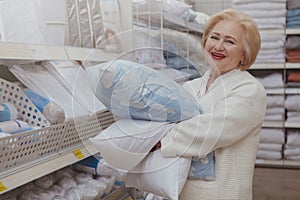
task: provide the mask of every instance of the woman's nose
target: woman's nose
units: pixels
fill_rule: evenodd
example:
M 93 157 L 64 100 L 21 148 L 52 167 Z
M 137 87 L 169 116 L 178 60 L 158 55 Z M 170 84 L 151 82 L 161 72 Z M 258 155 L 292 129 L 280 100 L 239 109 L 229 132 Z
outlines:
M 224 41 L 222 40 L 220 40 L 216 43 L 215 48 L 217 50 L 224 50 Z

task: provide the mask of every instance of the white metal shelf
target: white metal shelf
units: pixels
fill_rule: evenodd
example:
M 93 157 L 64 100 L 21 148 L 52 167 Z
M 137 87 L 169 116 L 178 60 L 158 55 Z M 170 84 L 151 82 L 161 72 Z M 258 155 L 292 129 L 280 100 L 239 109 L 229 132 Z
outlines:
M 284 69 L 285 67 L 285 63 L 254 63 L 249 70 L 254 69 L 263 69 L 261 70 L 268 69 Z
M 287 28 L 285 32 L 286 32 L 287 36 L 288 35 L 300 34 L 300 28 Z
M 260 159 L 256 159 L 256 163 L 255 161 L 256 166 L 268 166 L 279 167 L 283 167 L 284 165 L 284 161 L 282 160 L 272 160 Z
M 23 169 L 8 175 L 0 178 L 0 194 L 7 192 L 18 187 L 50 173 L 65 167 L 97 153 L 97 151 L 94 146 L 89 144 L 84 146 L 84 145 L 77 147 L 71 151 L 69 151 L 64 154 L 57 154 L 57 157 L 53 157 L 50 159 L 42 162 L 38 162 L 34 165 L 29 165 L 28 167 L 24 167 Z
M 121 54 L 118 52 L 109 52 L 101 49 L 85 48 L 76 47 L 60 46 L 55 46 L 35 45 L 19 43 L 5 42 L 0 42 L 0 64 L 7 64 L 14 63 L 18 61 L 30 61 L 53 60 L 79 60 L 84 61 L 84 60 L 104 62 L 116 58 Z
M 289 168 L 300 168 L 300 161 L 284 160 L 272 160 L 260 159 L 256 159 L 256 163 L 255 161 L 256 166 L 272 167 Z
M 285 94 L 300 94 L 300 88 L 286 88 L 285 90 Z
M 285 88 L 267 88 L 266 91 L 267 94 L 276 94 L 280 95 L 280 94 L 284 95 L 285 93 Z
M 299 122 L 295 122 L 285 121 L 284 126 L 287 128 L 300 128 L 300 123 Z
M 265 127 L 280 128 L 284 128 L 284 122 L 282 121 L 264 121 L 262 126 Z

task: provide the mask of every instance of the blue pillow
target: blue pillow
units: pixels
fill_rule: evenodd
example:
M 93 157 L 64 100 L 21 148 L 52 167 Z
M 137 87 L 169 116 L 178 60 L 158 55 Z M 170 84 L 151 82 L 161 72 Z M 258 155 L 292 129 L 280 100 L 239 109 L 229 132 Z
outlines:
M 87 68 L 87 73 L 91 74 L 95 73 L 99 75 L 94 77 L 99 79 L 97 80 L 91 81 L 94 85 L 96 97 L 115 115 L 120 118 L 127 118 L 165 122 L 176 122 L 184 120 L 203 113 L 201 107 L 190 93 L 186 91 L 183 87 L 170 78 L 155 70 L 142 64 L 130 61 L 122 60 L 114 60 L 100 65 Z

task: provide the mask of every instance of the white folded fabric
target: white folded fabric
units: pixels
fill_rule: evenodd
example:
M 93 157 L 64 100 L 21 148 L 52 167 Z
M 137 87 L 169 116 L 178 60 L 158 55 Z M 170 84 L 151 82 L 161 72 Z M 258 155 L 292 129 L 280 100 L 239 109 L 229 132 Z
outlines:
M 297 155 L 293 156 L 285 156 L 285 159 L 288 160 L 300 161 L 300 155 Z
M 300 103 L 299 105 L 300 99 L 300 95 L 287 95 L 285 102 L 285 106 L 287 110 L 299 110 L 300 112 Z
M 265 121 L 284 121 L 284 114 L 273 114 L 271 115 L 265 115 Z
M 282 74 L 274 72 L 274 73 L 271 74 L 264 77 L 256 77 L 263 85 L 266 88 L 273 88 L 284 87 L 283 78 Z M 282 102 L 282 98 L 284 100 L 283 94 L 282 97 L 279 99 L 280 100 L 280 104 L 278 105 L 284 105 L 284 102 Z M 277 98 L 271 101 L 272 102 L 277 102 L 278 100 L 276 100 Z M 269 101 L 271 100 L 271 95 L 268 95 Z
M 296 147 L 296 146 L 294 147 L 286 146 L 284 150 L 284 155 L 289 156 L 300 156 L 300 146 Z
M 285 114 L 285 108 L 283 107 L 270 107 L 266 109 L 266 115 L 281 114 Z
M 262 41 L 261 44 L 261 49 L 269 49 L 271 50 L 276 48 L 283 49 L 284 45 L 284 41 L 278 40 L 276 41 Z
M 276 151 L 281 151 L 282 149 L 283 144 L 282 146 L 282 144 L 270 143 L 260 143 L 258 149 L 261 150 Z
M 270 10 L 267 12 L 263 12 L 260 10 L 244 10 L 243 12 L 251 16 L 258 18 L 262 18 L 277 17 L 285 17 L 286 15 L 286 9 L 281 9 L 283 10 Z
M 267 108 L 278 107 L 284 107 L 284 101 L 285 103 L 284 95 L 267 95 Z M 268 88 L 270 87 L 265 87 Z
M 282 159 L 282 152 L 280 151 L 272 151 L 262 150 L 258 150 L 257 153 L 257 158 L 263 159 L 274 160 L 278 160 Z
M 262 128 L 260 132 L 260 142 L 263 143 L 269 143 L 284 144 L 285 140 L 285 134 L 283 130 L 284 129 L 274 128 Z
M 242 4 L 233 3 L 233 8 L 235 8 L 242 11 L 245 10 L 259 10 L 263 11 L 278 10 L 286 9 L 286 4 L 285 0 L 284 2 L 265 2 L 260 1 L 258 2 L 245 3 L 248 1 L 243 1 L 244 3 Z
M 286 145 L 291 146 L 300 146 L 300 130 L 296 129 L 291 129 L 287 131 L 287 138 Z

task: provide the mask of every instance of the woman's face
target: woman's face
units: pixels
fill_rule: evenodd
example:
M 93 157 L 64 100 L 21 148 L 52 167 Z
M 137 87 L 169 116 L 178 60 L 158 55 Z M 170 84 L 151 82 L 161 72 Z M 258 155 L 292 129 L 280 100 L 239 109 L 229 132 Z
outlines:
M 220 74 L 223 74 L 234 69 L 239 68 L 240 64 L 243 59 L 243 48 L 242 44 L 243 38 L 244 33 L 242 28 L 237 22 L 233 22 L 228 20 L 222 20 L 217 23 L 213 28 L 208 36 L 205 46 L 205 49 L 214 62 L 218 69 Z

